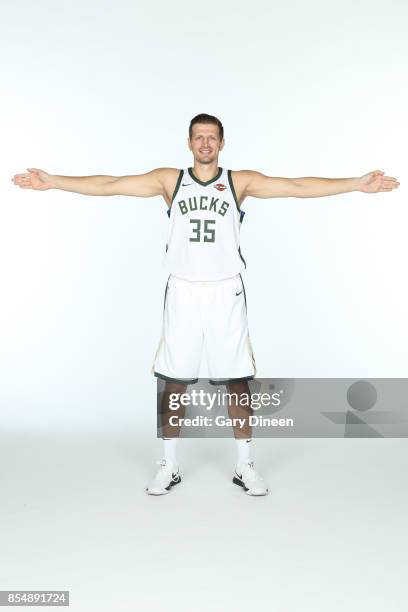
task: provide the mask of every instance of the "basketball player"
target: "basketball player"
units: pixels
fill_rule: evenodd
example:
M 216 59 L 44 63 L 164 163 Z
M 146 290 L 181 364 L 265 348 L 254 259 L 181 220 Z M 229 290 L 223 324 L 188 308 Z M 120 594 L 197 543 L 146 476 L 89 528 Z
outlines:
M 167 494 L 173 485 L 181 482 L 176 453 L 179 428 L 169 428 L 169 394 L 185 392 L 188 385 L 197 381 L 202 353 L 206 353 L 210 382 L 226 385 L 231 396 L 229 417 L 243 419 L 244 427 L 234 427 L 237 457 L 233 482 L 242 487 L 248 495 L 264 495 L 269 493 L 264 481 L 255 469 L 250 453 L 251 442 L 250 411 L 241 399 L 250 395 L 248 381 L 256 376 L 256 366 L 248 328 L 246 295 L 241 273 L 247 267 L 240 249 L 240 227 L 244 214 L 241 207 L 246 197 L 262 198 L 283 197 L 311 198 L 357 191 L 368 193 L 391 191 L 399 186 L 397 180 L 377 170 L 356 178 L 323 178 L 315 177 L 293 178 L 273 177 L 251 170 L 234 171 L 218 166 L 218 158 L 225 144 L 223 127 L 219 119 L 207 114 L 199 114 L 190 121 L 188 142 L 194 161 L 193 166 L 183 169 L 161 167 L 144 174 L 117 177 L 101 175 L 80 177 L 51 175 L 37 168 L 27 168 L 28 173 L 16 174 L 11 180 L 22 189 L 44 190 L 53 188 L 89 195 L 120 195 L 144 197 L 162 196 L 168 206 L 169 226 L 164 263 L 169 275 L 164 294 L 162 334 L 152 367 L 153 374 L 166 382 L 162 402 L 164 455 L 157 473 L 146 487 L 146 492 L 153 495 Z

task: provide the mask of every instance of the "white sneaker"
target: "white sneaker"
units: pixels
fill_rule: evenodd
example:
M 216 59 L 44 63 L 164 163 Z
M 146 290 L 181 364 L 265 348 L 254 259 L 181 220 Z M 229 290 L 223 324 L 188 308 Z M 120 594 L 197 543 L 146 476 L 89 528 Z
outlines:
M 172 486 L 181 482 L 181 478 L 178 467 L 165 459 L 162 459 L 156 462 L 160 467 L 154 479 L 149 482 L 145 490 L 147 494 L 154 495 L 160 495 L 167 494 Z
M 237 465 L 233 479 L 233 483 L 234 483 L 244 488 L 245 492 L 249 495 L 266 495 L 269 491 L 265 484 L 265 483 L 261 476 L 255 471 L 253 461 L 248 461 L 248 462 Z

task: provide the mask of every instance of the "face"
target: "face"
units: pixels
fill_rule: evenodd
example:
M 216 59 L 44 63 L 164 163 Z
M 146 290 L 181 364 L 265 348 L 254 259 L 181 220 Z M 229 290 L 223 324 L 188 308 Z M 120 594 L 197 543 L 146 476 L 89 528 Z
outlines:
M 192 139 L 188 138 L 188 145 L 193 154 L 195 162 L 196 161 L 203 164 L 209 164 L 218 160 L 218 156 L 224 145 L 224 139 L 220 141 L 218 125 L 212 124 L 205 124 L 197 123 L 192 126 Z

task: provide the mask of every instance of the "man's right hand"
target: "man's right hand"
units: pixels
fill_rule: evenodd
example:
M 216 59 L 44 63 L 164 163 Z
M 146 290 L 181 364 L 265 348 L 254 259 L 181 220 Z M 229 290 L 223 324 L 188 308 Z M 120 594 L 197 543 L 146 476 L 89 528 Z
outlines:
M 13 183 L 21 188 L 26 189 L 42 190 L 46 190 L 54 187 L 52 180 L 52 176 L 45 172 L 40 169 L 34 168 L 27 168 L 28 173 L 23 173 L 14 175 L 12 179 Z
M 53 188 L 86 195 L 97 196 L 110 196 L 119 195 L 143 197 L 163 196 L 167 204 L 171 206 L 171 196 L 174 192 L 180 173 L 180 169 L 174 168 L 160 167 L 145 173 L 136 175 L 114 176 L 107 175 L 73 176 L 51 175 L 37 168 L 27 168 L 28 173 L 16 174 L 12 180 L 15 184 L 24 189 L 46 190 Z

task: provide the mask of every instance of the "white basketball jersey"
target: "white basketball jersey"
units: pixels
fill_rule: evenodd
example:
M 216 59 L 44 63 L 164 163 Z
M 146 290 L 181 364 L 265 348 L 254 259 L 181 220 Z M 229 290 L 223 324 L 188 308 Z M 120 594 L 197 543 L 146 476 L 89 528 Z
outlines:
M 247 267 L 240 251 L 240 225 L 245 213 L 239 210 L 230 170 L 219 168 L 215 177 L 204 182 L 195 177 L 193 169 L 189 167 L 180 171 L 170 207 L 167 212 L 170 220 L 169 225 L 164 266 L 167 272 L 181 278 L 194 281 L 219 280 L 233 277 Z

